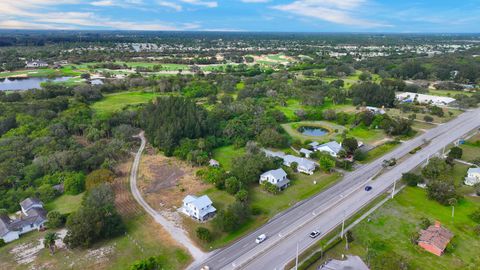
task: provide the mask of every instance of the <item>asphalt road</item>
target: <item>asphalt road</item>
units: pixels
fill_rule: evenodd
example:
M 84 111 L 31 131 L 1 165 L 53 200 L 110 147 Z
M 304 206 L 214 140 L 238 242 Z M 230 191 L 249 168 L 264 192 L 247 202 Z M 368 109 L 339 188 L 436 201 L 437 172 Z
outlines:
M 456 119 L 432 129 L 417 137 L 403 143 L 393 151 L 374 161 L 358 168 L 354 171 L 346 174 L 340 182 L 317 195 L 296 205 L 275 217 L 263 226 L 229 246 L 215 252 L 207 260 L 189 267 L 193 269 L 198 269 L 202 266 L 207 265 L 212 269 L 283 269 L 286 263 L 295 258 L 298 243 L 300 253 L 320 239 L 325 234 L 334 229 L 341 224 L 343 219 L 353 215 L 371 201 L 392 187 L 393 183 L 401 178 L 402 173 L 410 171 L 449 144 L 480 126 L 480 108 L 463 113 Z M 400 163 L 386 171 L 382 171 L 382 161 L 386 159 L 403 157 L 416 147 L 423 145 L 426 141 L 430 141 L 423 149 L 405 159 Z M 255 238 L 262 233 L 267 234 L 267 240 L 260 244 L 255 244 Z M 323 234 L 315 239 L 311 239 L 308 235 L 312 230 L 320 230 Z M 368 192 L 363 190 L 367 183 L 374 188 Z

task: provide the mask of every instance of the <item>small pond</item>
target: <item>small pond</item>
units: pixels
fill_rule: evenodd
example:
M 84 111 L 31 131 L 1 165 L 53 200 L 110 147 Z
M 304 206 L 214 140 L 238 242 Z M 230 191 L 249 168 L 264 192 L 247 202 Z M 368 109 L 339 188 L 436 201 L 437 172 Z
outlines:
M 321 127 L 307 126 L 302 126 L 297 130 L 301 133 L 305 135 L 312 136 L 323 136 L 329 133 L 329 130 L 326 129 Z
M 4 78 L 0 78 L 0 91 L 15 90 L 39 89 L 42 82 L 51 81 L 56 82 L 60 82 L 67 81 L 67 80 L 72 77 L 59 77 L 51 79 L 42 77 L 31 77 L 27 78 L 18 78 L 14 79 Z

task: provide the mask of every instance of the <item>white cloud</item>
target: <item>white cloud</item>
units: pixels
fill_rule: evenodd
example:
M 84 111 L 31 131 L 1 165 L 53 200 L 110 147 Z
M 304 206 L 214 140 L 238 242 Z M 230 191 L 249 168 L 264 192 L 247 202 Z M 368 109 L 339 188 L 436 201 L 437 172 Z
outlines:
M 248 3 L 266 3 L 271 1 L 269 0 L 241 0 L 241 2 Z
M 99 1 L 91 2 L 90 4 L 94 6 L 114 6 L 116 5 L 113 1 L 109 0 L 102 0 L 104 1 Z
M 271 7 L 274 9 L 298 15 L 304 17 L 314 18 L 338 24 L 358 26 L 361 27 L 370 27 L 389 26 L 384 24 L 364 19 L 358 18 L 352 14 L 357 13 L 366 2 L 366 0 L 297 0 L 288 4 L 278 5 Z
M 171 8 L 177 11 L 181 11 L 182 10 L 182 6 L 176 3 L 170 1 L 158 0 L 156 3 L 161 6 L 169 8 Z
M 206 7 L 213 8 L 218 7 L 218 3 L 215 1 L 211 1 L 193 0 L 179 0 L 182 2 L 194 5 L 204 6 Z

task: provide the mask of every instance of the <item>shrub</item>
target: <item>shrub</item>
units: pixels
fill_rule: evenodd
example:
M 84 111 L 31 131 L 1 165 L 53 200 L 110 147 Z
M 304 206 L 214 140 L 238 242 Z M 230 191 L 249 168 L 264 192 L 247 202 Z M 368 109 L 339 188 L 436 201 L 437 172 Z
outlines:
M 203 227 L 198 227 L 196 230 L 196 234 L 197 238 L 203 241 L 207 242 L 211 242 L 213 239 L 211 232 L 207 228 Z
M 430 122 L 428 123 L 433 122 L 434 119 L 432 119 L 434 118 L 428 115 L 425 115 L 424 117 L 424 121 L 428 122 Z
M 234 195 L 232 194 L 236 194 L 239 191 L 241 186 L 241 182 L 235 177 L 230 177 L 225 180 L 225 188 L 228 193 Z
M 421 176 L 413 173 L 404 173 L 402 176 L 402 180 L 409 186 L 415 186 L 419 183 L 423 183 L 424 180 L 423 179 Z
M 432 223 L 428 218 L 424 217 L 422 219 L 421 217 L 420 226 L 421 228 L 425 230 L 426 229 L 430 226 L 432 225 Z
M 64 182 L 64 189 L 66 194 L 75 195 L 79 194 L 85 190 L 85 176 L 81 173 L 77 173 L 79 174 L 73 174 L 66 178 Z
M 114 180 L 114 173 L 111 171 L 107 169 L 99 169 L 93 171 L 89 174 L 87 176 L 85 180 L 86 184 L 86 190 L 90 190 L 104 183 L 112 183 Z
M 48 211 L 47 217 L 48 221 L 47 222 L 47 226 L 50 228 L 59 228 L 64 226 L 65 225 L 66 219 L 64 215 L 63 215 L 57 211 L 50 211 L 49 213 Z

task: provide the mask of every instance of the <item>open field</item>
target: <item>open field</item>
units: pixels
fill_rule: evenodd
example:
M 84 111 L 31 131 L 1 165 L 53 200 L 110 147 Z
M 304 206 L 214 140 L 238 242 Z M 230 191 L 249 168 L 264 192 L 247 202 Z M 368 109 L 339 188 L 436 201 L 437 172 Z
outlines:
M 345 127 L 329 122 L 323 121 L 304 121 L 300 122 L 296 122 L 283 124 L 281 125 L 283 128 L 292 138 L 301 140 L 303 142 L 309 140 L 326 141 L 334 139 L 340 135 L 345 128 Z M 322 136 L 311 136 L 302 134 L 297 130 L 302 126 L 307 126 L 320 127 L 329 130 L 329 133 Z
M 218 161 L 219 161 L 220 164 L 226 171 L 231 170 L 233 161 L 237 158 L 241 156 L 245 153 L 245 149 L 244 148 L 240 148 L 236 149 L 233 145 L 228 145 L 230 146 L 225 146 L 218 148 L 213 151 L 213 158 Z
M 438 124 L 447 122 L 453 119 L 462 113 L 463 112 L 459 110 L 443 108 L 444 112 L 444 116 L 440 117 L 433 115 L 421 113 L 415 113 L 416 115 L 416 119 L 420 121 L 424 121 L 424 116 L 428 115 L 432 117 L 433 117 L 433 123 L 437 123 Z M 391 108 L 387 110 L 387 114 L 393 116 L 397 116 L 405 118 L 408 118 L 409 115 L 414 114 L 414 112 L 409 112 L 405 113 L 400 110 L 401 109 L 395 109 Z
M 273 108 L 276 109 L 284 113 L 287 118 L 291 121 L 298 121 L 298 117 L 295 114 L 296 111 L 301 110 L 308 110 L 311 106 L 302 105 L 300 101 L 296 99 L 288 99 L 286 102 L 286 106 L 282 106 L 278 105 Z M 338 112 L 340 111 L 347 112 L 355 112 L 355 106 L 348 104 L 335 104 L 330 100 L 325 100 L 323 105 L 320 106 L 320 108 L 325 110 L 330 109 L 334 110 Z
M 340 259 L 341 254 L 355 254 L 360 256 L 367 262 L 367 248 L 379 252 L 395 252 L 408 260 L 412 269 L 476 269 L 480 262 L 476 249 L 480 248 L 480 239 L 473 233 L 474 222 L 467 216 L 474 210 L 480 206 L 480 198 L 467 197 L 459 202 L 455 209 L 455 219 L 451 219 L 451 207 L 441 205 L 427 198 L 425 190 L 408 187 L 394 199 L 388 202 L 370 216 L 370 221 L 364 220 L 352 230 L 354 239 L 350 246 L 350 250 L 345 251 L 345 244 L 338 244 L 331 250 L 327 252 L 325 258 L 335 258 Z M 439 220 L 447 228 L 455 234 L 454 247 L 449 249 L 443 256 L 438 257 L 425 251 L 410 242 L 410 238 L 412 234 L 420 230 L 420 221 L 424 216 L 432 221 Z M 321 263 L 319 262 L 309 269 L 315 269 Z
M 455 95 L 462 94 L 470 96 L 474 93 L 470 92 L 463 91 L 447 90 L 442 90 L 428 89 L 428 94 L 433 95 L 440 96 L 455 97 Z
M 69 67 L 63 67 L 59 69 L 45 68 L 33 69 L 21 70 L 9 72 L 0 72 L 0 78 L 4 78 L 9 77 L 23 75 L 30 77 L 49 77 L 72 76 L 77 76 L 81 73 Z
M 116 111 L 119 111 L 128 106 L 133 106 L 150 102 L 160 94 L 152 92 L 121 92 L 107 95 L 101 100 L 96 102 L 92 105 L 93 110 L 101 117 L 106 116 Z
M 47 204 L 46 204 L 45 208 L 49 211 L 55 210 L 63 214 L 75 212 L 80 206 L 84 193 L 80 193 L 82 194 L 74 195 L 70 195 L 64 194 L 57 198 L 53 201 Z
M 387 142 L 376 147 L 369 151 L 365 160 L 364 160 L 360 163 L 368 163 L 382 156 L 391 151 L 400 145 L 401 144 L 394 141 L 390 141 L 392 142 Z
M 356 138 L 358 140 L 371 145 L 375 146 L 383 141 L 388 138 L 388 137 L 382 129 L 370 129 L 359 126 L 354 128 L 353 128 L 348 131 L 348 136 L 352 136 Z

